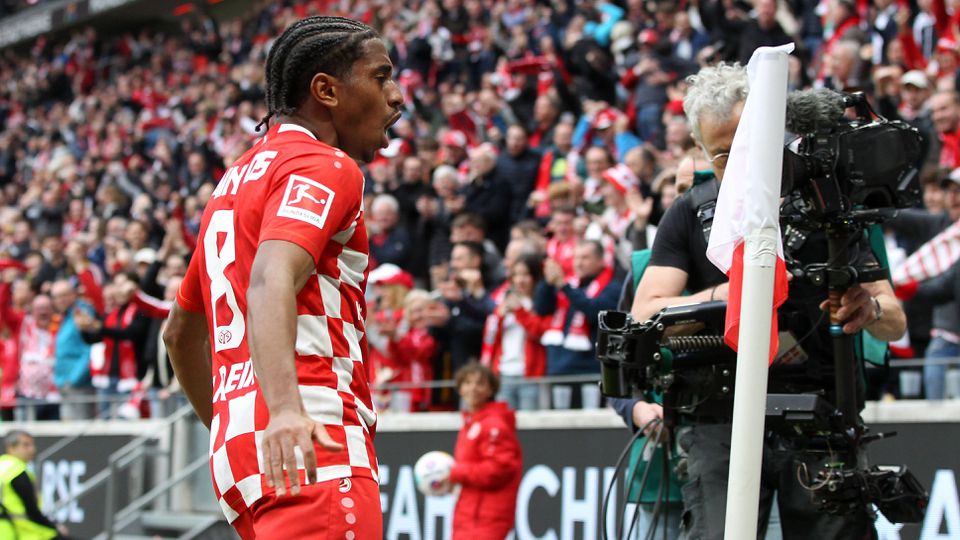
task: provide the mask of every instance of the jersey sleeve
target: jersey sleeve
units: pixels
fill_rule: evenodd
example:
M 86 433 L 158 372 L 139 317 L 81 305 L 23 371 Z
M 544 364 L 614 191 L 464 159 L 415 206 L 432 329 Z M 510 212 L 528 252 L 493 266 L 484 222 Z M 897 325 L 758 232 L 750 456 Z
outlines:
M 198 252 L 192 257 L 177 294 L 177 301 L 180 306 L 187 311 L 195 313 L 204 312 L 201 283 L 200 282 L 200 261 L 202 258 L 202 254 Z
M 649 266 L 663 266 L 676 268 L 690 273 L 691 262 L 687 247 L 687 235 L 691 234 L 691 221 L 695 221 L 689 206 L 689 197 L 681 197 L 669 208 L 658 226 L 651 254 Z
M 330 239 L 346 228 L 360 213 L 363 184 L 363 177 L 358 167 L 346 156 L 338 159 L 325 154 L 292 159 L 290 165 L 280 169 L 272 181 L 265 205 L 258 244 L 271 240 L 283 240 L 296 244 L 310 253 L 316 264 Z

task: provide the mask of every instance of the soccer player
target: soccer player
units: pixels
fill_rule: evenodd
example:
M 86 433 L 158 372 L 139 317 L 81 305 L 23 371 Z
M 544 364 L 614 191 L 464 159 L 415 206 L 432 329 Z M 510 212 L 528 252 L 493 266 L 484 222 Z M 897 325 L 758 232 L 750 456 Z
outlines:
M 367 345 L 364 328 L 368 245 L 362 203 L 363 175 L 354 160 L 369 161 L 387 144 L 386 129 L 399 119 L 403 97 L 392 75 L 393 67 L 383 42 L 369 26 L 340 17 L 309 17 L 290 26 L 273 44 L 266 62 L 267 133 L 224 174 L 205 209 L 198 244 L 163 336 L 176 372 L 199 417 L 211 430 L 211 467 L 215 491 L 225 515 L 243 538 L 316 538 L 381 539 L 382 531 L 376 460 L 372 442 L 376 421 L 366 378 Z

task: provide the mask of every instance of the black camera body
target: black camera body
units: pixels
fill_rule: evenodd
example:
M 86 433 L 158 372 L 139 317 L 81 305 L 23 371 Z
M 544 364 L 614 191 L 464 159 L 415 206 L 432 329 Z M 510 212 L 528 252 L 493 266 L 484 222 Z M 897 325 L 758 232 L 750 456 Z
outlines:
M 849 119 L 842 116 L 824 126 L 794 121 L 795 129 L 807 131 L 797 133 L 801 138 L 796 148 L 785 148 L 781 192 L 785 195 L 794 191 L 798 192 L 806 204 L 804 212 L 809 219 L 822 222 L 859 216 L 865 221 L 879 221 L 890 216 L 893 209 L 912 206 L 920 200 L 917 164 L 921 156 L 921 137 L 916 129 L 901 121 L 892 121 L 874 114 L 863 94 L 825 94 L 821 92 L 816 98 L 843 100 L 837 106 L 843 110 L 853 107 L 857 118 Z M 875 218 L 867 219 L 873 213 Z

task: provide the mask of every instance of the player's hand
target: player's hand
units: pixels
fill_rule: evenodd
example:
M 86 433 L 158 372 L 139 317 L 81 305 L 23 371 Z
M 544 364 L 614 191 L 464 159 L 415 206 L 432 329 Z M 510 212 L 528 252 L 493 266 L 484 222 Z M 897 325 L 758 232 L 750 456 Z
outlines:
M 95 329 L 96 323 L 95 319 L 89 314 L 81 308 L 74 308 L 73 313 L 74 322 L 81 331 L 91 331 Z
M 138 284 L 132 281 L 128 280 L 119 285 L 120 293 L 125 296 L 132 296 L 139 289 Z
M 278 498 L 286 493 L 285 469 L 290 482 L 290 494 L 299 495 L 300 485 L 295 448 L 299 447 L 302 454 L 307 484 L 316 482 L 317 461 L 314 446 L 314 442 L 329 451 L 336 452 L 343 450 L 343 445 L 334 441 L 323 426 L 301 412 L 282 411 L 272 415 L 263 436 L 262 446 L 264 467 L 267 485 L 275 488 Z
M 836 315 L 837 319 L 843 323 L 843 332 L 847 334 L 853 334 L 875 321 L 875 306 L 871 296 L 868 291 L 857 284 L 848 289 L 841 298 L 841 305 Z M 830 311 L 829 299 L 823 301 L 820 305 L 821 310 Z
M 630 128 L 630 121 L 628 116 L 622 114 L 617 116 L 614 126 L 615 133 L 621 134 L 627 132 Z
M 690 189 L 693 185 L 697 165 L 695 158 L 688 156 L 681 160 L 677 167 L 675 179 L 675 185 L 678 193 L 683 193 Z

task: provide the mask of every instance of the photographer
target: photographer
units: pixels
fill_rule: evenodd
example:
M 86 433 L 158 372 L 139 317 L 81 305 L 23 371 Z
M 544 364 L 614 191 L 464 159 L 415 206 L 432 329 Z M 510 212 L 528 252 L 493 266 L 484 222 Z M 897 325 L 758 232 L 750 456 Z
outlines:
M 707 239 L 698 212 L 703 197 L 699 190 L 717 188 L 710 180 L 699 185 L 674 203 L 661 221 L 649 265 L 637 288 L 632 311 L 634 318 L 644 320 L 665 307 L 686 303 L 728 299 L 727 278 L 706 259 Z M 768 432 L 764 440 L 758 536 L 763 537 L 774 491 L 777 495 L 784 536 L 793 537 L 849 539 L 872 537 L 872 519 L 866 507 L 858 514 L 839 517 L 818 511 L 808 490 L 798 481 L 798 467 L 808 463 L 816 470 L 815 460 L 792 449 L 779 436 Z M 722 538 L 724 527 L 730 443 L 730 416 L 712 411 L 692 418 L 692 424 L 677 431 L 678 443 L 687 456 L 688 481 L 683 488 L 684 512 L 682 523 L 683 539 Z M 829 317 L 820 311 L 826 308 L 826 289 L 793 280 L 788 301 L 779 310 L 782 331 L 787 329 L 799 342 L 796 348 L 802 360 L 788 366 L 772 365 L 768 387 L 771 393 L 819 392 L 835 404 Z M 695 138 L 714 167 L 717 182 L 721 181 L 748 90 L 746 70 L 738 65 L 720 64 L 693 75 L 683 107 L 691 121 Z M 905 316 L 886 280 L 852 286 L 843 296 L 838 316 L 844 321 L 843 332 L 851 334 L 864 329 L 880 340 L 898 339 L 905 330 Z M 806 262 L 824 262 L 828 258 L 825 236 L 814 233 L 793 252 L 797 259 Z M 865 240 L 850 263 L 859 268 L 874 260 Z M 685 289 L 692 295 L 680 296 Z

